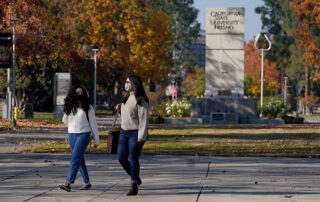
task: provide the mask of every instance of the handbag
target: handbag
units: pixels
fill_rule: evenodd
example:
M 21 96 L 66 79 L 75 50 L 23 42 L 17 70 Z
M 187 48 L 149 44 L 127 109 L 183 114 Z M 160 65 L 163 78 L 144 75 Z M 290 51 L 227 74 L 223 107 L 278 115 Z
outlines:
M 120 129 L 119 127 L 115 128 L 114 126 L 118 116 L 119 112 L 118 110 L 112 125 L 109 131 L 107 138 L 107 148 L 106 152 L 109 154 L 116 154 L 117 152 L 118 144 L 120 133 Z

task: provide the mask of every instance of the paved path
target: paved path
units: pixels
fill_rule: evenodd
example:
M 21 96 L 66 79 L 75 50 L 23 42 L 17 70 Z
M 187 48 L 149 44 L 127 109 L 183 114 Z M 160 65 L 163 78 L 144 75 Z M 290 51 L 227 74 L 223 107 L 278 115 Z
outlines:
M 320 201 L 320 159 L 286 158 L 244 158 L 222 157 L 174 156 L 141 155 L 141 175 L 143 182 L 138 196 L 127 198 L 126 193 L 129 187 L 130 181 L 120 166 L 115 155 L 86 155 L 89 172 L 93 186 L 93 190 L 83 191 L 77 189 L 83 184 L 80 175 L 70 193 L 57 189 L 57 184 L 64 182 L 68 171 L 70 155 L 34 154 L 16 154 L 18 150 L 48 141 L 65 140 L 67 128 L 43 128 L 39 129 L 10 131 L 10 133 L 0 131 L 0 202 L 12 201 L 74 201 L 78 202 L 87 201 L 111 201 L 174 202 L 187 202 L 191 201 L 212 202 L 307 202 Z M 106 130 L 112 122 L 112 118 L 98 120 L 100 131 Z
M 80 173 L 70 193 L 58 189 L 56 184 L 64 182 L 68 169 L 70 155 L 32 154 L 0 154 L 0 201 L 43 201 L 47 202 L 56 201 L 97 201 L 106 202 L 113 201 L 120 202 L 125 201 L 158 202 L 215 202 L 305 202 L 318 202 L 320 197 L 320 159 L 280 158 L 252 158 L 218 157 L 178 156 L 141 155 L 141 177 L 143 182 L 140 188 L 138 196 L 128 197 L 126 193 L 130 183 L 129 178 L 120 167 L 115 155 L 85 155 L 92 184 L 92 190 L 83 191 L 77 190 L 82 184 Z
M 316 124 L 320 124 L 320 117 L 312 116 L 306 116 L 305 119 L 305 123 Z

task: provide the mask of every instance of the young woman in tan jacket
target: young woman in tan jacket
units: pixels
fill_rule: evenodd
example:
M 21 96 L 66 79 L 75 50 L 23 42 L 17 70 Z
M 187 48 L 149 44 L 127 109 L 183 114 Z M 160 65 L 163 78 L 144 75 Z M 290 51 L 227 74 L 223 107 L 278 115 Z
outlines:
M 142 183 L 139 175 L 140 173 L 139 156 L 143 146 L 147 138 L 148 130 L 148 110 L 149 100 L 146 94 L 144 89 L 140 78 L 136 75 L 129 75 L 126 80 L 125 87 L 126 92 L 127 92 L 122 101 L 122 103 L 117 105 L 116 109 L 121 111 L 121 128 L 118 146 L 118 159 L 123 168 L 131 178 L 131 187 L 127 195 L 138 195 L 138 186 Z

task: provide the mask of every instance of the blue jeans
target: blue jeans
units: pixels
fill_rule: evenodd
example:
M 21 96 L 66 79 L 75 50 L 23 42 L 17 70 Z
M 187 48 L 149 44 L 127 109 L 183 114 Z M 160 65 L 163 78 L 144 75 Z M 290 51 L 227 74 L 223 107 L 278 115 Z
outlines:
M 85 164 L 84 155 L 85 152 L 87 147 L 90 142 L 90 132 L 85 132 L 87 133 L 81 133 L 77 134 L 71 133 L 68 134 L 68 140 L 72 154 L 70 163 L 70 167 L 67 178 L 67 182 L 74 183 L 79 169 L 85 183 L 89 183 L 89 178 L 87 168 Z
M 136 130 L 129 131 L 124 130 L 120 130 L 120 135 L 118 145 L 118 149 L 117 153 L 118 159 L 120 163 L 124 169 L 131 178 L 132 183 L 136 183 L 139 178 L 140 169 L 139 160 L 139 156 L 141 151 L 144 144 L 144 142 L 138 142 L 138 131 Z

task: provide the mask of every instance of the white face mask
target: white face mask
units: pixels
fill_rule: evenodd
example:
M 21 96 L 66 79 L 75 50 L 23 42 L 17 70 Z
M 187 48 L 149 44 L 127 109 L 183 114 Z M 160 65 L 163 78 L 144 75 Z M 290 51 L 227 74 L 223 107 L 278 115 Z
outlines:
M 125 83 L 125 90 L 128 91 L 132 88 L 131 84 L 129 83 Z

